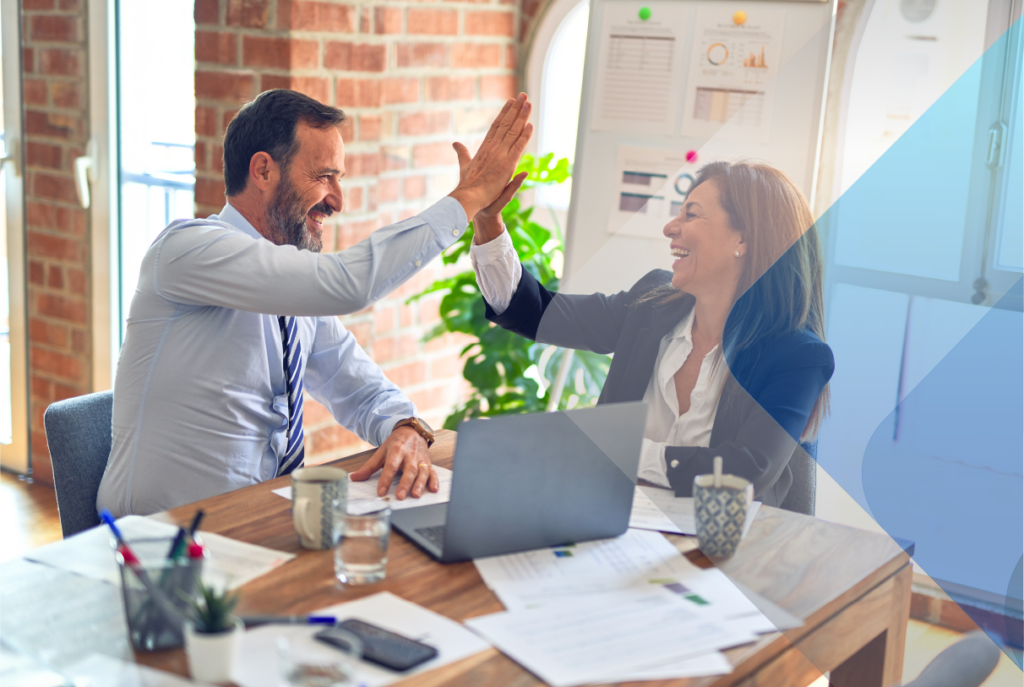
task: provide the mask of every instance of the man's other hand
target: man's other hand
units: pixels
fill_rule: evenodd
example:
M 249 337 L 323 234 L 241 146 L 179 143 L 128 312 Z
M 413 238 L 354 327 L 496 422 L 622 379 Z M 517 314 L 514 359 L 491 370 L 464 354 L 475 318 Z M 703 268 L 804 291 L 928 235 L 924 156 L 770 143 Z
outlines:
M 424 493 L 425 488 L 432 492 L 438 492 L 440 485 L 439 478 L 433 469 L 427 448 L 427 442 L 419 433 L 406 425 L 395 429 L 388 438 L 362 467 L 350 475 L 352 481 L 365 481 L 378 470 L 382 470 L 377 487 L 378 496 L 385 497 L 398 471 L 403 472 L 395 493 L 396 499 L 403 500 L 410 494 L 415 498 L 421 497 Z
M 453 144 L 459 159 L 460 171 L 460 181 L 457 187 L 450 195 L 461 203 L 468 217 L 473 218 L 479 211 L 492 205 L 507 188 L 533 131 L 533 126 L 527 122 L 532 108 L 524 92 L 517 97 L 508 101 L 492 124 L 475 156 L 470 156 L 468 149 L 461 142 Z

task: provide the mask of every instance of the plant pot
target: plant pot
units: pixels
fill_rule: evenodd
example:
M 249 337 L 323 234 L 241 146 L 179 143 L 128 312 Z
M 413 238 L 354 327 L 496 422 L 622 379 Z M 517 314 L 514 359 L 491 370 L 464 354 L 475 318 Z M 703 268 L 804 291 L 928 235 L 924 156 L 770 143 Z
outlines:
M 187 622 L 184 626 L 185 647 L 192 678 L 201 682 L 220 683 L 231 682 L 235 674 L 242 641 L 244 634 L 244 625 L 240 619 L 234 618 L 234 628 L 218 633 L 206 633 L 197 631 L 193 623 Z

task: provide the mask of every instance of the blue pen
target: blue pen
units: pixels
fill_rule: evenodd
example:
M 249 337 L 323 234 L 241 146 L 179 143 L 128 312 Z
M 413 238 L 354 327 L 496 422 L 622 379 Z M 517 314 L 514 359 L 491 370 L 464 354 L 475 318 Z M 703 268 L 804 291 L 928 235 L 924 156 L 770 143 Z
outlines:
M 269 624 L 310 625 L 333 625 L 337 624 L 337 619 L 333 616 L 297 616 L 244 616 L 241 618 L 246 628 L 249 628 Z
M 103 509 L 99 514 L 101 519 L 111 530 L 119 544 L 123 545 L 125 544 L 124 537 L 117 526 L 114 518 L 108 509 Z

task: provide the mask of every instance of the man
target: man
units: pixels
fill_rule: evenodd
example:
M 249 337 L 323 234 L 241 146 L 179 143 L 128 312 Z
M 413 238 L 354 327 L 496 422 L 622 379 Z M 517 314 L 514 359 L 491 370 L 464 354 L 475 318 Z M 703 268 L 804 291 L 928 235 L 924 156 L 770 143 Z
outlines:
M 440 488 L 427 451 L 432 434 L 409 400 L 382 373 L 335 317 L 366 308 L 402 284 L 461 235 L 470 217 L 513 190 L 510 180 L 532 131 L 526 94 L 507 102 L 473 158 L 462 144 L 456 143 L 461 180 L 452 194 L 415 217 L 374 232 L 368 239 L 341 253 L 321 255 L 323 221 L 343 208 L 344 146 L 339 129 L 346 115 L 294 91 L 276 90 L 263 93 L 240 110 L 228 128 L 224 142 L 224 174 L 228 201 L 222 212 L 207 219 L 174 222 L 158 236 L 145 255 L 129 315 L 114 388 L 111 452 L 96 503 L 118 515 L 156 512 L 286 474 L 303 464 L 302 398 L 304 390 L 326 406 L 341 424 L 380 448 L 353 479 L 365 479 L 382 469 L 377 492 L 384 495 L 398 472 L 403 473 L 395 495 L 400 499 Z

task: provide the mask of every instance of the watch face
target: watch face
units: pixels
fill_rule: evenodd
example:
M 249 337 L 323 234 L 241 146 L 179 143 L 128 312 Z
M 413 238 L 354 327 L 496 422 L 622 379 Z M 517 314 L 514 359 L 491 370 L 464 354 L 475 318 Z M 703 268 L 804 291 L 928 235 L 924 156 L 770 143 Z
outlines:
M 434 430 L 426 421 L 421 418 L 415 418 L 419 423 L 427 432 L 431 434 L 435 434 Z

